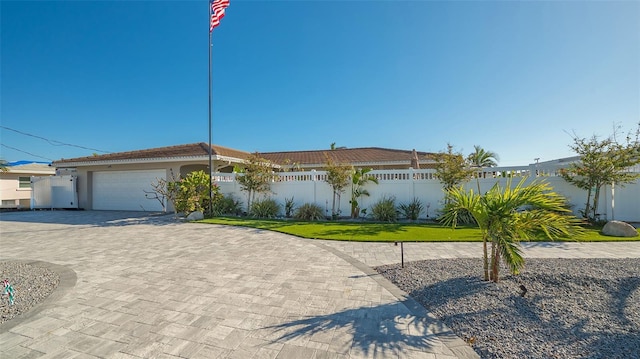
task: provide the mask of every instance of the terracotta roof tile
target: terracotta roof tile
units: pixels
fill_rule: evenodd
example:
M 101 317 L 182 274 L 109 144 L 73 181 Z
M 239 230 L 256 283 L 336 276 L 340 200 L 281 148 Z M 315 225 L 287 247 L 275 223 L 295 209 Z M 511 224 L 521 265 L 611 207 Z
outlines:
M 170 158 L 181 157 L 197 157 L 208 156 L 207 143 L 197 143 L 163 147 L 133 151 L 121 152 L 100 155 L 58 160 L 53 163 L 57 165 L 68 163 L 105 161 L 131 160 Z M 214 155 L 243 159 L 250 155 L 248 152 L 241 151 L 220 146 L 212 145 Z
M 333 150 L 316 150 L 260 153 L 260 156 L 277 164 L 283 165 L 295 163 L 308 166 L 323 166 L 326 162 L 325 154 L 331 156 L 336 163 L 349 163 L 356 166 L 361 165 L 389 163 L 410 163 L 412 156 L 412 151 L 371 147 L 366 148 L 341 148 Z M 140 160 L 153 159 L 195 157 L 208 157 L 207 143 L 196 143 L 172 146 L 100 155 L 58 160 L 52 164 L 56 166 L 73 163 L 86 162 Z M 213 154 L 242 160 L 247 158 L 251 153 L 220 146 L 213 145 Z M 432 159 L 433 154 L 424 152 L 417 152 L 419 159 L 428 161 Z
M 412 155 L 412 150 L 402 150 L 371 147 L 367 148 L 346 148 L 329 150 L 298 151 L 262 153 L 261 156 L 278 164 L 295 163 L 303 165 L 318 165 L 326 163 L 326 155 L 330 156 L 337 163 L 363 164 L 387 162 L 406 162 L 408 165 L 411 161 Z M 425 160 L 430 159 L 432 154 L 424 152 L 417 152 L 419 160 Z

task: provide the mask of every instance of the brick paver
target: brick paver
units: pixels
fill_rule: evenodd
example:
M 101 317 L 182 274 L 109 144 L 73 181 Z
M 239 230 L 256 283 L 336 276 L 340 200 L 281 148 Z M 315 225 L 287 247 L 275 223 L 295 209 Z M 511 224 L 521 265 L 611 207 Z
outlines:
M 474 358 L 476 354 L 421 306 L 372 270 L 373 266 L 400 262 L 400 247 L 390 243 L 364 243 L 308 240 L 261 230 L 177 222 L 170 216 L 149 216 L 139 213 L 87 211 L 39 211 L 0 214 L 0 260 L 42 261 L 61 275 L 61 284 L 45 303 L 26 314 L 0 326 L 0 358 L 381 358 Z M 640 242 L 580 243 L 524 243 L 526 257 L 586 258 L 640 257 Z M 476 257 L 481 253 L 481 243 L 404 243 L 404 261 L 441 258 Z
M 179 358 L 437 358 L 476 357 L 475 353 L 461 340 L 453 336 L 422 308 L 363 264 L 335 250 L 312 241 L 267 231 L 190 223 L 178 223 L 169 216 L 145 216 L 141 213 L 86 211 L 38 211 L 0 214 L 0 255 L 3 260 L 41 261 L 53 264 L 68 277 L 51 299 L 35 310 L 0 326 L 0 358 L 7 358 Z

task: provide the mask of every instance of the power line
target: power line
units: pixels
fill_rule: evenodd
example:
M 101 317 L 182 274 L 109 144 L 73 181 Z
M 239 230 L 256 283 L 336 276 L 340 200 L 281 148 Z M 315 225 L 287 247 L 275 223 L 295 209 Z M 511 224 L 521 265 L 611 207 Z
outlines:
M 43 137 L 24 132 L 0 125 L 0 129 L 1 128 L 21 134 L 27 136 L 43 140 L 54 146 L 67 146 L 79 148 L 98 152 L 107 153 L 111 153 L 110 151 L 106 151 L 72 144 L 66 143 L 60 141 L 48 139 Z
M 0 144 L 3 147 L 27 154 L 31 156 L 32 156 L 44 159 L 51 161 L 53 161 L 53 159 L 42 156 L 37 155 L 29 152 L 24 151 L 14 147 L 9 146 L 4 144 Z

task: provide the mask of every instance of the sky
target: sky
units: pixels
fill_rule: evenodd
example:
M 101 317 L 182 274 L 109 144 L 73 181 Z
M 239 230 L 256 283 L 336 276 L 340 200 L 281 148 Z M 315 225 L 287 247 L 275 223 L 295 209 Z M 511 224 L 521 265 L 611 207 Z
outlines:
M 640 121 L 640 1 L 257 1 L 231 0 L 225 16 L 212 34 L 212 143 L 249 152 L 267 152 L 329 149 L 332 143 L 350 148 L 375 147 L 432 152 L 444 151 L 449 143 L 466 156 L 476 144 L 499 155 L 501 166 L 525 165 L 574 155 L 570 147 L 574 137 L 610 136 L 618 126 L 624 132 L 635 129 Z M 208 141 L 208 75 L 209 24 L 208 1 L 1 1 L 0 6 L 0 157 L 6 161 L 25 160 L 45 161 Z

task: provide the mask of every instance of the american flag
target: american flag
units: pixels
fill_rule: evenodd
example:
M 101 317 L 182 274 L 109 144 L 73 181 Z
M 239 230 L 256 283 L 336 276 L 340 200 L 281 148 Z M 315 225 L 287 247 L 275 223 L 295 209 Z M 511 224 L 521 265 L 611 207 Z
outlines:
M 225 9 L 229 6 L 229 0 L 210 0 L 211 8 L 210 12 L 211 16 L 210 25 L 210 33 L 216 27 L 220 24 L 220 20 L 224 17 L 225 13 Z

